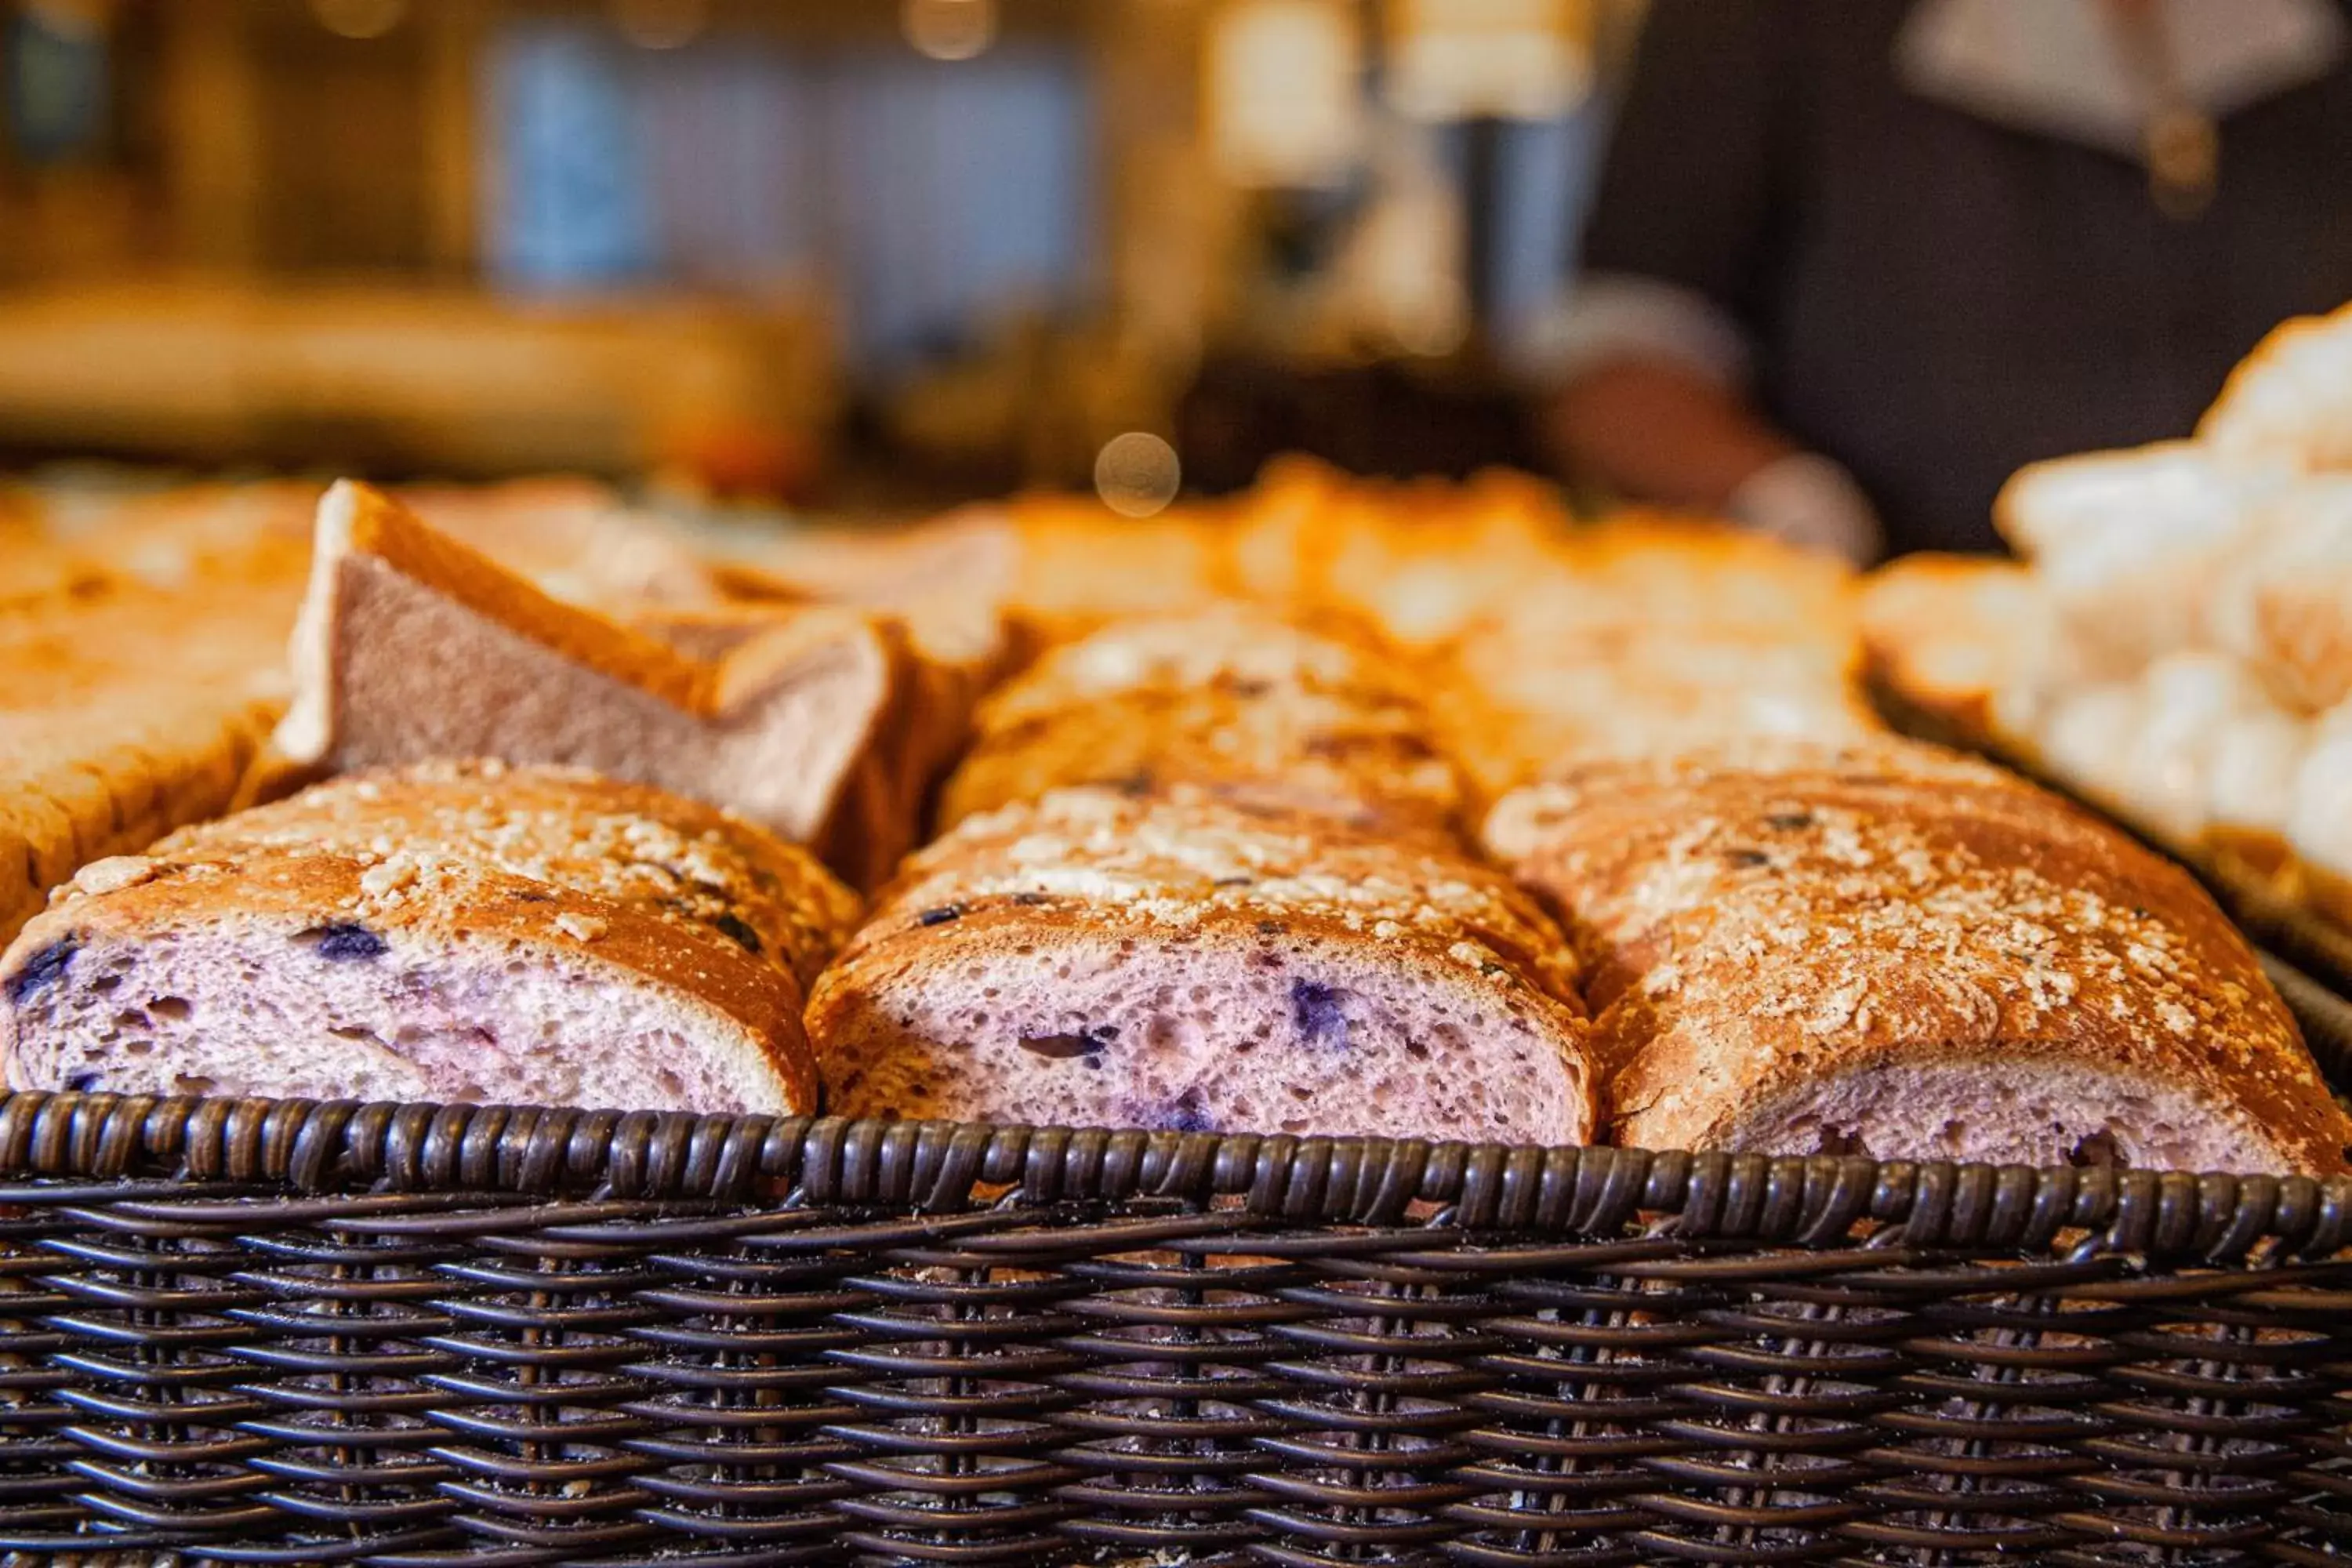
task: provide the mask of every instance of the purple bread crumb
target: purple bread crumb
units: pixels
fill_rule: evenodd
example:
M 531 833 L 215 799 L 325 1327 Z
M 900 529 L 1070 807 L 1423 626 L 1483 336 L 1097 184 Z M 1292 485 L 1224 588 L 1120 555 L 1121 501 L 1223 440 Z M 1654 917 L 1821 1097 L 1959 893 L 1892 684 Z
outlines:
M 68 935 L 31 954 L 5 983 L 8 998 L 12 1003 L 22 1004 L 34 993 L 62 978 L 79 944 L 79 935 Z
M 1172 1100 L 1155 1107 L 1139 1107 L 1130 1110 L 1128 1119 L 1130 1125 L 1146 1130 L 1179 1132 L 1206 1132 L 1217 1131 L 1214 1121 L 1206 1111 L 1202 1093 L 1198 1088 L 1191 1088 Z
M 1313 981 L 1297 980 L 1291 986 L 1290 995 L 1295 1026 L 1303 1039 L 1311 1046 L 1345 1048 L 1348 1043 L 1349 1022 L 1340 1001 L 1343 992 Z
M 334 922 L 320 928 L 317 949 L 318 955 L 331 962 L 366 961 L 379 957 L 388 951 L 388 942 L 381 934 L 362 925 L 350 922 Z

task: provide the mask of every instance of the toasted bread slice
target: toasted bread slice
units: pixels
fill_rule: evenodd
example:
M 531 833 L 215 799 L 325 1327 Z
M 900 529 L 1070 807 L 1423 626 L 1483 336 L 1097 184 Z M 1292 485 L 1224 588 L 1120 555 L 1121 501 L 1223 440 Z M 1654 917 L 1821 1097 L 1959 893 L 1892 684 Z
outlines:
M 2046 614 L 2038 583 L 2028 569 L 2015 563 L 1987 557 L 1925 553 L 1902 557 L 1873 572 L 1864 587 L 1860 617 L 1868 671 L 1914 706 L 1980 740 L 1990 733 L 1996 695 L 2032 677 L 2047 640 Z
M 719 660 L 699 660 L 593 613 L 555 600 L 423 523 L 380 492 L 345 481 L 321 501 L 312 576 L 293 643 L 295 695 L 275 747 L 295 768 L 323 773 L 468 754 L 583 766 L 722 805 L 793 841 L 823 847 L 855 878 L 865 878 L 912 832 L 891 792 L 877 788 L 876 741 L 912 679 L 906 640 L 886 623 L 852 612 L 816 607 L 739 639 Z

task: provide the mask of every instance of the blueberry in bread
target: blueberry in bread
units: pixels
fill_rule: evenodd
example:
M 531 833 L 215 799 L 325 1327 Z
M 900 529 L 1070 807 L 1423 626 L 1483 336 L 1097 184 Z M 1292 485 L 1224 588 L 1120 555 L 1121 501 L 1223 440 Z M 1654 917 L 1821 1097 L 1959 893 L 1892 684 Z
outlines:
M 158 1092 L 522 1102 L 780 1112 L 813 1110 L 816 1089 L 799 1017 L 805 985 L 856 918 L 856 900 L 805 853 L 713 807 L 573 770 L 488 763 L 438 763 L 339 779 L 286 800 L 173 835 L 146 853 L 88 865 L 0 959 L 0 1047 L 12 1086 Z
M 2045 1163 L 2110 1163 L 2160 1168 L 2331 1173 L 2343 1168 L 2352 1131 L 2250 948 L 2191 878 L 2090 816 L 1997 769 L 1935 748 L 1887 740 L 1848 747 L 1591 764 L 1501 800 L 1486 824 L 1489 847 L 1562 915 L 1584 964 L 1597 1048 L 1609 1074 L 1615 1137 L 1631 1144 Z
M 912 858 L 867 924 L 815 986 L 807 1021 L 834 1109 L 846 1113 L 1214 1130 L 1576 1142 L 1593 1131 L 1594 1083 L 1567 952 L 1556 931 L 1508 881 L 1434 838 L 1384 836 L 1319 816 L 1179 789 L 1140 795 L 1077 788 L 971 818 Z

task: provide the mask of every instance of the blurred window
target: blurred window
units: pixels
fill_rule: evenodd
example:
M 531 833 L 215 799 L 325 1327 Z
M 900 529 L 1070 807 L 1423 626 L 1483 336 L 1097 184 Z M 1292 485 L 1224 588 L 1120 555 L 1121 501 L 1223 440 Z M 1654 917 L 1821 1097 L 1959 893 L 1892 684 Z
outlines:
M 740 37 L 703 37 L 677 48 L 635 49 L 593 24 L 518 23 L 497 36 L 488 59 L 486 119 L 495 149 L 484 176 L 484 248 L 492 277 L 507 288 L 531 290 L 659 280 L 748 290 L 819 277 L 842 298 L 851 352 L 866 369 L 886 371 L 1025 310 L 1062 311 L 1083 301 L 1093 243 L 1092 107 L 1080 48 L 1043 40 L 1000 41 L 972 58 L 928 58 L 905 43 L 795 50 Z
M 1090 110 L 1082 67 L 1075 53 L 1042 45 L 1001 45 L 977 58 L 943 63 L 898 49 L 843 55 L 825 80 L 826 187 L 832 195 L 830 268 L 847 296 L 856 352 L 869 366 L 888 367 L 1003 313 L 1069 307 L 1083 292 L 1093 225 Z
M 18 160 L 28 165 L 50 164 L 99 155 L 105 152 L 110 122 L 110 61 L 100 16 L 82 6 L 56 0 L 50 4 L 24 5 L 8 18 L 6 99 L 12 143 Z
M 486 121 L 496 149 L 486 168 L 485 256 L 491 275 L 505 286 L 529 289 L 614 284 L 646 275 L 656 264 L 647 134 L 633 92 L 625 45 L 584 26 L 524 24 L 501 32 L 488 55 Z

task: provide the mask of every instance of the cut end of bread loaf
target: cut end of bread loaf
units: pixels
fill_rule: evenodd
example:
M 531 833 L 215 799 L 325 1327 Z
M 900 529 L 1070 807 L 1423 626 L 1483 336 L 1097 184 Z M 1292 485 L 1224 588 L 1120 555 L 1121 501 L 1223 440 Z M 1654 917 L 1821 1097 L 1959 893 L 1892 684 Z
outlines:
M 779 615 L 732 641 L 720 659 L 704 661 L 550 596 L 416 520 L 383 494 L 345 481 L 320 502 L 313 575 L 293 643 L 297 696 L 274 745 L 299 776 L 460 755 L 582 766 L 726 806 L 793 840 L 835 845 L 850 825 L 892 847 L 908 831 L 917 809 L 881 727 L 900 713 L 914 674 L 903 635 L 855 611 L 823 609 Z
M 997 1119 L 1079 1126 L 1574 1143 L 1591 1137 L 1591 1096 L 1581 1062 L 1568 1056 L 1538 1009 L 1466 972 L 1460 984 L 1442 984 L 1420 967 L 1369 960 L 1344 940 L 1205 927 L 1190 942 L 1101 931 L 1071 940 L 1040 943 L 1016 926 L 975 924 L 962 931 L 937 931 L 940 970 L 902 973 L 824 1015 L 825 1073 L 841 1114 Z
M 147 930 L 131 938 L 67 931 L 27 957 L 9 973 L 8 1080 L 16 1087 L 158 1094 L 534 1104 L 788 1113 L 795 1102 L 753 1029 L 685 994 L 633 983 L 597 960 L 585 942 L 572 959 L 482 931 L 427 934 L 283 915 Z
M 577 771 L 448 761 L 336 780 L 286 801 L 173 834 L 145 853 L 89 865 L 0 960 L 0 1044 L 9 1081 L 24 1088 L 524 1102 L 719 1111 L 813 1110 L 816 1086 L 800 1018 L 804 984 L 855 918 L 856 900 L 803 853 L 715 808 Z
M 849 1113 L 1162 1128 L 1572 1142 L 1589 1140 L 1597 1120 L 1594 1074 L 1561 937 L 1507 880 L 1441 841 L 1360 831 L 1328 818 L 1183 789 L 1150 796 L 1074 789 L 971 819 L 911 859 L 878 912 L 815 986 L 806 1023 L 836 1110 Z
M 2251 1117 L 2230 1117 L 2209 1099 L 2181 1092 L 2153 1078 L 2105 1071 L 2091 1064 L 2019 1053 L 1997 1057 L 1906 1061 L 1839 1073 L 1807 1089 L 1746 1111 L 1708 1142 L 1715 1146 L 1780 1154 L 1822 1153 L 2036 1165 L 2105 1166 L 2198 1172 L 2331 1173 L 2345 1167 L 2346 1149 L 2284 1144 Z

